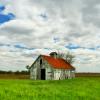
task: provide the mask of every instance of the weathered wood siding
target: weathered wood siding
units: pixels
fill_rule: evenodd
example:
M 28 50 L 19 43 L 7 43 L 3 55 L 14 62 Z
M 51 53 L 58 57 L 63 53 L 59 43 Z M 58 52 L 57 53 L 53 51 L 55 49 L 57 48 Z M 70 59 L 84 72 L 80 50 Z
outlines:
M 39 62 L 40 58 L 37 58 L 37 61 L 31 66 L 30 73 L 30 78 L 35 80 L 40 79 L 40 72 L 39 68 L 40 70 L 40 66 Z
M 41 69 L 45 69 L 46 71 L 46 75 L 45 73 L 46 77 L 45 75 L 46 79 L 47 80 L 51 80 L 53 76 L 52 69 L 48 63 L 41 57 L 39 57 L 35 63 L 31 66 L 30 73 L 30 78 L 36 80 L 37 79 L 41 79 L 41 71 L 40 73 Z M 42 58 L 42 65 L 40 67 L 40 61 Z
M 43 59 L 43 68 L 47 69 L 46 70 L 46 80 L 52 80 L 53 78 L 53 68 L 49 65 L 47 61 Z
M 54 80 L 60 80 L 73 78 L 75 77 L 75 73 L 70 70 L 59 69 L 55 69 L 54 72 Z
M 50 64 L 49 65 L 47 61 L 42 58 L 42 56 L 41 56 L 39 57 L 38 57 L 34 64 L 31 66 L 30 73 L 30 78 L 34 80 L 39 80 L 37 79 L 41 80 L 41 69 L 45 69 L 45 76 L 46 74 L 45 79 L 48 80 L 57 80 L 68 79 L 76 77 L 75 76 L 75 72 L 70 70 L 58 69 L 54 69 Z M 40 64 L 40 60 L 42 59 L 42 64 Z

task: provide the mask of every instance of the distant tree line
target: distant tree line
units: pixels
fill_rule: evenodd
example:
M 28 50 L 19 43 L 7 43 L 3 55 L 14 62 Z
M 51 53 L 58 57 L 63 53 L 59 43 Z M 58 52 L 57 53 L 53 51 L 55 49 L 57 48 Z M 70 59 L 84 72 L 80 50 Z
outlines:
M 25 75 L 29 74 L 29 71 L 14 71 L 16 72 L 10 71 L 4 71 L 0 70 L 0 74 L 27 74 Z

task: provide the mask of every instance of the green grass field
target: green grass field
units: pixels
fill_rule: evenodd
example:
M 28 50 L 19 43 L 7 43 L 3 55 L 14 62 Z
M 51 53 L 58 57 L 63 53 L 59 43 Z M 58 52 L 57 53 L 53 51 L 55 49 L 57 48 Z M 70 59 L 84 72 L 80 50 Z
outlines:
M 90 77 L 92 78 L 85 77 L 87 78 L 83 77 L 85 78 L 78 78 L 59 81 L 43 81 L 23 80 L 0 80 L 0 100 L 100 100 L 100 77 Z

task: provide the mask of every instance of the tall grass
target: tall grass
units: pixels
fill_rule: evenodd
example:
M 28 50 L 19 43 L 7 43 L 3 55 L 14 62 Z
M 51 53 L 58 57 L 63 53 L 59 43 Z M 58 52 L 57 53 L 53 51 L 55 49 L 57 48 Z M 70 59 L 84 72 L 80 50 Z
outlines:
M 38 81 L 28 80 L 0 80 L 0 100 L 100 100 L 100 78 L 87 78 L 83 77 L 85 78 L 78 78 L 65 80 L 51 81 L 42 81 L 36 80 Z

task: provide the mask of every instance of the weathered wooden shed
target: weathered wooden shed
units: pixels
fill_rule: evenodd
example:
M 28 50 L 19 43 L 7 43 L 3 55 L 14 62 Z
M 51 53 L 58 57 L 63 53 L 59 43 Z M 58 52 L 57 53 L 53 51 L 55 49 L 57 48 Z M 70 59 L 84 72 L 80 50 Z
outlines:
M 30 71 L 30 79 L 37 80 L 59 80 L 73 78 L 75 77 L 75 68 L 73 66 L 63 59 L 59 58 L 57 58 L 57 54 L 56 52 L 52 52 L 51 54 L 50 52 L 50 56 L 44 55 L 42 55 L 38 56 L 38 57 L 32 65 L 31 64 Z

